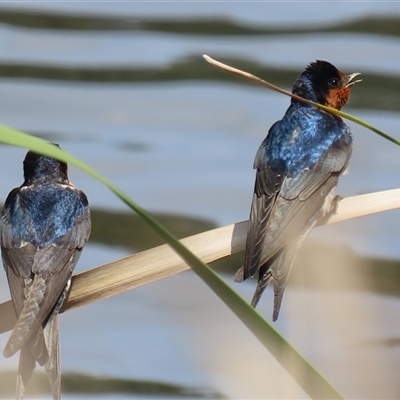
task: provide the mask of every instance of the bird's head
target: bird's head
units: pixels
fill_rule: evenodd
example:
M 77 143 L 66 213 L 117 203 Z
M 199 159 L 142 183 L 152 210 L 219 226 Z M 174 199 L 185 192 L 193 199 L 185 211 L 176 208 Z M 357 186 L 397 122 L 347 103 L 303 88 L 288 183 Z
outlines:
M 25 182 L 29 183 L 41 181 L 48 182 L 68 183 L 68 171 L 67 164 L 57 160 L 37 153 L 33 151 L 28 151 L 24 160 L 24 172 Z M 55 146 L 59 147 L 56 143 Z
M 340 110 L 346 104 L 349 99 L 352 86 L 356 83 L 362 80 L 354 80 L 361 73 L 355 73 L 348 75 L 339 70 L 333 65 L 326 61 L 318 60 L 309 64 L 294 84 L 293 89 L 293 93 L 312 101 Z

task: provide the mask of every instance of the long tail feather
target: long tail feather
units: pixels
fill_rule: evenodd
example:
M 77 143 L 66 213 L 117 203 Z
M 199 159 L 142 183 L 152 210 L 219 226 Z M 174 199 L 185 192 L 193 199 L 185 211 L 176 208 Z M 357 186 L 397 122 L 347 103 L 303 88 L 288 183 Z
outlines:
M 251 303 L 251 305 L 255 308 L 261 298 L 264 291 L 272 279 L 270 272 L 267 272 L 258 282 Z
M 277 259 L 274 264 L 271 268 L 271 272 L 273 277 L 274 287 L 274 300 L 273 321 L 275 322 L 278 318 L 283 296 L 286 285 L 294 262 L 295 257 L 298 247 L 297 245 L 292 245 L 284 250 Z
M 54 400 L 61 400 L 61 375 L 60 366 L 59 343 L 59 317 L 57 313 L 46 326 L 44 329 L 45 337 L 46 342 L 49 355 L 49 361 L 45 364 L 45 368 L 46 372 L 51 388 Z
M 23 347 L 21 350 L 20 355 L 18 372 L 16 394 L 16 400 L 24 399 L 23 398 L 25 392 L 26 386 L 31 377 L 36 365 L 36 363 L 31 353 L 30 352 L 28 347 Z

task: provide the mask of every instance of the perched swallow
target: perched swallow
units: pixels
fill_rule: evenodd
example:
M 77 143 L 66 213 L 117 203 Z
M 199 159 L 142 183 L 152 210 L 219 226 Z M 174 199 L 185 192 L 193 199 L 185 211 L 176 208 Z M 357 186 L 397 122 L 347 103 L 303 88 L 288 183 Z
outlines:
M 316 107 L 292 98 L 291 103 L 283 118 L 272 125 L 255 158 L 256 178 L 247 236 L 244 266 L 237 271 L 234 280 L 240 282 L 258 273 L 258 282 L 251 304 L 255 307 L 268 284 L 272 281 L 274 288 L 274 302 L 273 321 L 277 320 L 284 291 L 294 259 L 297 250 L 318 220 L 335 211 L 338 199 L 334 196 L 339 177 L 347 168 L 352 151 L 352 135 L 350 129 L 341 118 Z M 352 85 L 360 80 L 353 79 L 361 73 L 346 75 L 328 62 L 319 60 L 309 65 L 294 83 L 292 93 L 308 100 L 332 107 L 339 110 L 346 104 L 349 98 Z
M 16 399 L 22 399 L 27 384 L 37 363 L 45 367 L 54 399 L 61 399 L 61 379 L 59 355 L 58 315 L 70 285 L 72 273 L 90 233 L 91 227 L 90 212 L 86 195 L 75 187 L 68 179 L 67 164 L 29 151 L 24 159 L 24 181 L 21 186 L 12 190 L 7 197 L 2 213 L 1 222 L 1 251 L 14 308 L 18 319 L 4 350 L 4 356 L 9 357 L 20 351 L 20 355 Z

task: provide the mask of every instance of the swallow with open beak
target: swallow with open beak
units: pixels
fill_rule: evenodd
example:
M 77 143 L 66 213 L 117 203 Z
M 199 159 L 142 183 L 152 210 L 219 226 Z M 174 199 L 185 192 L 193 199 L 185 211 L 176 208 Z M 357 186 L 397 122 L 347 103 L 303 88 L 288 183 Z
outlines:
M 252 202 L 247 236 L 244 266 L 239 269 L 234 278 L 237 283 L 258 274 L 258 283 L 251 303 L 255 308 L 268 284 L 272 281 L 274 290 L 274 300 L 273 321 L 277 320 L 284 292 L 297 250 L 307 235 L 319 220 L 334 212 L 338 199 L 334 196 L 339 177 L 347 168 L 351 156 L 353 139 L 350 129 L 341 118 L 314 106 L 292 98 L 291 103 L 282 119 L 273 124 L 257 152 L 254 163 L 256 171 L 255 187 Z M 294 83 L 292 93 L 308 100 L 340 110 L 348 102 L 352 86 L 361 80 L 355 80 L 359 73 L 346 75 L 329 62 L 318 60 L 309 64 Z

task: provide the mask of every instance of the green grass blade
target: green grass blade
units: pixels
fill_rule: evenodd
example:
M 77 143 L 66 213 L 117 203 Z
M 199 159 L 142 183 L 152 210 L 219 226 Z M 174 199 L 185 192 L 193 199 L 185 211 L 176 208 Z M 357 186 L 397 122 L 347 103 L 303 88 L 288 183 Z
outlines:
M 194 271 L 225 303 L 246 325 L 287 371 L 312 398 L 343 398 L 338 392 L 309 362 L 302 357 L 300 353 L 253 308 L 222 279 L 210 268 L 199 259 L 188 249 L 145 211 L 108 180 L 87 165 L 71 155 L 43 140 L 7 127 L 0 125 L 0 141 L 7 144 L 34 150 L 34 151 L 60 160 L 76 166 L 105 185 L 142 218 L 189 264 Z

